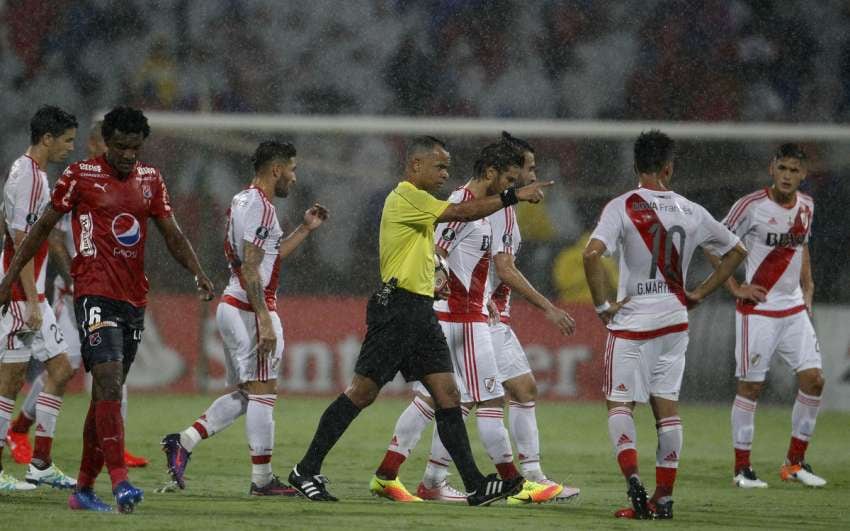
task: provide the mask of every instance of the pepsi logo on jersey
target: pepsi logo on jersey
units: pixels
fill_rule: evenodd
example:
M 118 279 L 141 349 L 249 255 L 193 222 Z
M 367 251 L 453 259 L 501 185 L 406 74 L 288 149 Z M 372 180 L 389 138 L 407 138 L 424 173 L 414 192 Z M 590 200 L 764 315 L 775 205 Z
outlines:
M 139 243 L 141 239 L 141 227 L 138 221 L 132 214 L 126 213 L 121 213 L 114 218 L 111 226 L 112 232 L 118 243 L 125 247 L 132 247 Z

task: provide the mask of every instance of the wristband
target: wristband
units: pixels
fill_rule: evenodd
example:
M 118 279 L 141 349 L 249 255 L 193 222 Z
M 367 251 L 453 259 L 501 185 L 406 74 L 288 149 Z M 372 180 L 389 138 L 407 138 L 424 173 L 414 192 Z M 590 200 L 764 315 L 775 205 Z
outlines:
M 514 187 L 510 187 L 500 193 L 501 200 L 504 207 L 508 207 L 512 205 L 517 204 L 519 201 L 516 194 L 516 190 Z
M 596 314 L 600 314 L 608 310 L 611 306 L 609 302 L 605 301 L 604 303 L 598 306 L 595 306 Z

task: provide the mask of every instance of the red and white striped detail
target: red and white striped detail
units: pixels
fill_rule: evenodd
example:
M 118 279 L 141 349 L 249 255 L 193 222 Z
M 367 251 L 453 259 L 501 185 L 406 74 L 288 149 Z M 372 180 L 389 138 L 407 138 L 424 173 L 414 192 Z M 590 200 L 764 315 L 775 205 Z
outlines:
M 682 424 L 680 416 L 673 416 L 660 419 L 656 424 L 656 428 L 660 430 L 664 429 L 668 429 L 677 427 L 681 427 Z
M 63 403 L 63 398 L 42 392 L 37 396 L 36 409 L 45 409 L 58 415 Z
M 0 418 L 4 418 L 8 421 L 10 419 L 14 409 L 14 401 L 8 399 L 4 397 L 0 397 Z M 4 440 L 5 442 L 5 435 Z
M 731 230 L 740 219 L 750 205 L 759 200 L 768 196 L 767 188 L 746 195 L 739 201 L 737 206 L 735 206 L 724 221 L 724 224 Z
M 747 412 L 755 412 L 757 407 L 757 403 L 743 397 L 736 395 L 735 399 L 733 403 L 733 407 L 734 407 Z
M 447 240 L 443 238 L 441 234 L 436 244 L 438 248 L 448 251 L 449 248 L 453 240 Z M 455 221 L 449 223 L 444 230 L 450 229 L 456 233 L 464 226 L 466 222 L 460 221 Z M 463 191 L 463 196 L 459 202 L 464 202 L 475 198 L 470 191 L 465 187 L 457 188 Z
M 513 408 L 524 409 L 534 409 L 536 405 L 535 401 L 531 401 L 529 402 L 523 403 L 512 401 L 509 402 L 509 407 Z
M 9 310 L 13 321 L 11 329 L 7 337 L 7 349 L 11 350 L 15 350 L 15 335 L 21 330 L 22 330 L 25 324 L 19 303 L 13 300 L 9 305 Z
M 259 188 L 254 186 L 250 186 L 249 189 L 255 189 L 259 194 L 263 202 L 263 207 L 264 209 L 261 223 L 261 227 L 270 228 L 275 214 L 275 208 L 271 202 L 268 199 L 263 191 Z M 251 242 L 256 246 L 262 246 L 264 240 L 255 235 L 255 239 Z
M 810 396 L 798 391 L 797 395 L 796 400 L 803 405 L 816 408 L 820 406 L 820 397 L 814 397 Z
M 463 323 L 464 354 L 465 379 L 467 388 L 474 402 L 480 402 L 480 391 L 478 385 L 478 379 L 475 349 L 474 335 L 472 323 Z
M 506 224 L 505 235 L 509 235 L 512 237 L 513 233 L 513 229 L 515 222 L 515 210 L 513 206 L 509 206 L 504 209 L 506 220 Z M 514 243 L 511 239 L 511 244 L 504 247 L 504 250 L 507 254 L 512 255 L 514 254 L 514 249 L 513 247 Z
M 603 357 L 603 394 L 607 397 L 610 393 L 612 388 L 613 368 L 613 353 L 616 337 L 613 333 L 609 333 L 606 341 L 606 345 Z
M 31 214 L 37 214 L 42 192 L 43 192 L 43 180 L 40 173 L 38 164 L 30 157 L 32 168 L 32 177 L 33 179 L 28 211 Z M 26 225 L 25 232 L 29 233 L 32 225 L 28 224 Z
M 272 408 L 274 408 L 276 403 L 276 395 L 248 395 L 249 402 L 252 401 L 265 406 Z
M 504 419 L 504 412 L 502 408 L 491 408 L 478 408 L 476 411 L 476 417 L 481 418 L 489 418 Z
M 745 377 L 747 375 L 749 363 L 749 347 L 748 332 L 749 318 L 748 314 L 742 314 L 741 323 L 741 377 Z
M 413 399 L 413 404 L 423 416 L 429 421 L 434 419 L 434 411 L 422 399 L 417 396 Z
M 633 416 L 632 410 L 630 408 L 623 406 L 620 406 L 612 408 L 608 411 L 608 416 L 611 417 L 615 416 L 620 415 L 631 417 Z

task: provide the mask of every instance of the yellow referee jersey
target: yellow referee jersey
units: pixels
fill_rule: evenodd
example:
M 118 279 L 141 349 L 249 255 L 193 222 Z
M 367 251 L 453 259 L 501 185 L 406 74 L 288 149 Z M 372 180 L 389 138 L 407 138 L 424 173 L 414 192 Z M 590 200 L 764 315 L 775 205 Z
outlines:
M 446 210 L 450 203 L 437 199 L 428 192 L 417 188 L 408 181 L 402 181 L 386 198 L 382 213 L 379 238 L 381 279 L 385 282 L 394 277 L 398 280 L 398 287 L 411 292 L 427 296 L 434 296 L 434 235 L 436 219 Z

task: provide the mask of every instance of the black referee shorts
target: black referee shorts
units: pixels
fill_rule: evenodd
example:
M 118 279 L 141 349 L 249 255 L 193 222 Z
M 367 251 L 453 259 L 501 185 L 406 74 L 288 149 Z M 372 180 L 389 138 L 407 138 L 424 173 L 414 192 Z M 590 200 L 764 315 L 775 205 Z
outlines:
M 390 295 L 387 305 L 380 304 L 375 296 L 370 297 L 367 307 L 367 332 L 355 366 L 355 373 L 370 378 L 381 387 L 393 379 L 400 370 L 406 381 L 420 380 L 426 375 L 435 373 L 454 372 L 446 339 L 433 310 L 433 298 L 420 295 L 401 289 L 397 289 Z

